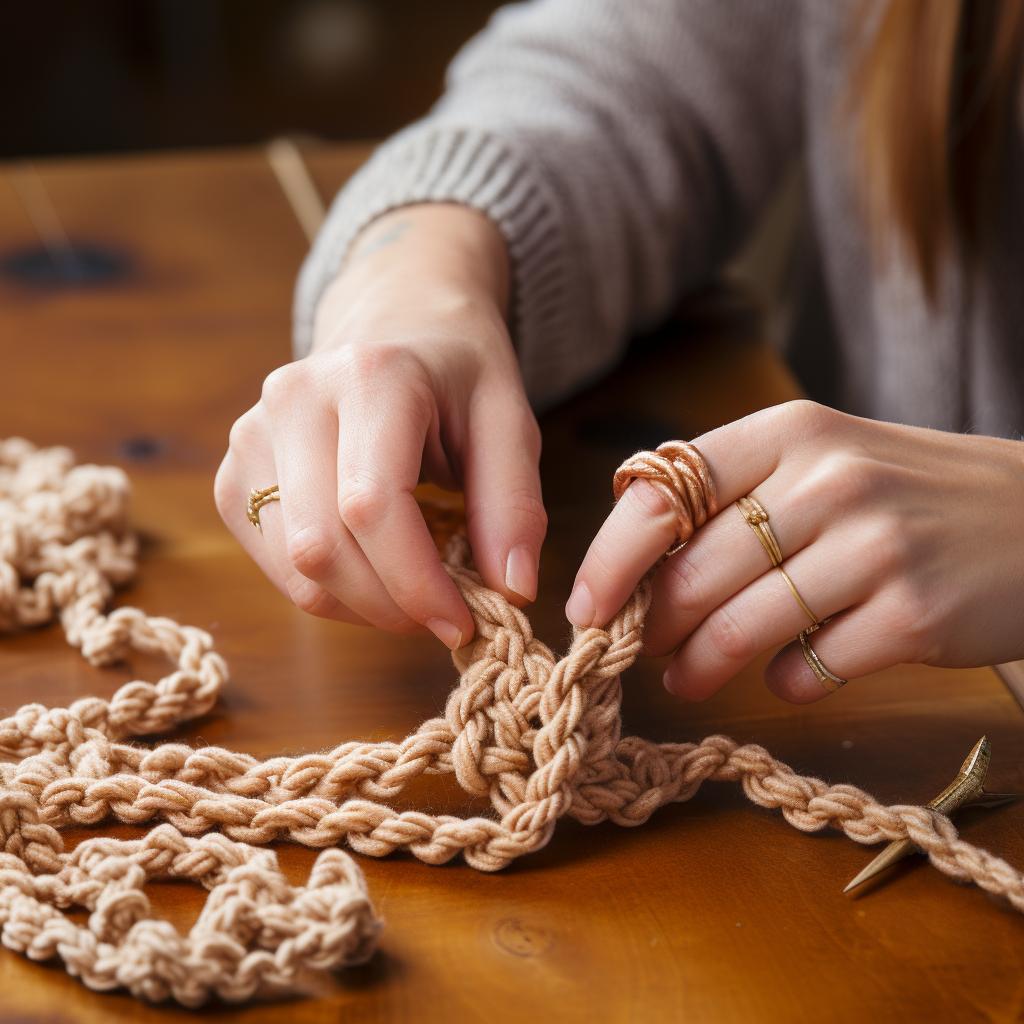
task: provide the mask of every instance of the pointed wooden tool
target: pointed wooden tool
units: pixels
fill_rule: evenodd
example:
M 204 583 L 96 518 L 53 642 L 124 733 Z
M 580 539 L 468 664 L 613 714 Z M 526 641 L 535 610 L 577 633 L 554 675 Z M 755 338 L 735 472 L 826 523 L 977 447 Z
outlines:
M 968 804 L 990 807 L 996 806 L 1021 798 L 1019 794 L 987 793 L 983 787 L 991 758 L 991 745 L 984 735 L 974 746 L 961 766 L 954 780 L 925 806 L 949 816 L 957 809 Z M 859 886 L 916 850 L 914 845 L 908 838 L 892 842 L 846 885 L 843 891 L 848 892 Z

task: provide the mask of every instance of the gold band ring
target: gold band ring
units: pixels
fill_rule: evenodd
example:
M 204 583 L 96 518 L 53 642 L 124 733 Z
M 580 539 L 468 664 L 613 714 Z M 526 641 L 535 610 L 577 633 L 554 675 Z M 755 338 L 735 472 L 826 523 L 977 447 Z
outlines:
M 736 503 L 740 512 L 757 537 L 765 551 L 773 567 L 778 567 L 783 560 L 781 549 L 769 523 L 769 514 L 757 500 L 751 496 L 739 498 Z
M 793 581 L 789 575 L 781 565 L 778 565 L 774 568 L 780 573 L 791 593 L 803 612 L 806 614 L 811 624 L 804 632 L 811 633 L 820 628 L 826 620 L 819 620 L 800 594 Z
M 769 522 L 770 516 L 762 504 L 751 495 L 737 499 L 736 505 L 742 515 L 755 534 L 765 551 L 773 567 L 778 570 L 797 603 L 810 621 L 807 633 L 814 632 L 823 624 L 802 597 L 792 579 L 782 566 L 783 558 L 780 546 Z
M 247 518 L 253 526 L 262 532 L 262 527 L 260 519 L 260 510 L 267 504 L 281 499 L 277 483 L 262 489 L 252 489 L 247 502 Z
M 848 680 L 838 676 L 829 670 L 823 663 L 809 642 L 806 631 L 801 631 L 798 636 L 804 658 L 810 668 L 823 687 L 829 692 L 834 692 L 846 684 Z
M 665 496 L 676 518 L 677 542 L 685 542 L 716 510 L 716 491 L 710 471 L 702 455 L 694 445 L 683 441 L 669 441 L 662 444 L 654 451 L 640 451 L 623 462 L 613 477 L 613 493 L 615 500 L 619 500 L 633 480 L 640 478 L 647 480 Z

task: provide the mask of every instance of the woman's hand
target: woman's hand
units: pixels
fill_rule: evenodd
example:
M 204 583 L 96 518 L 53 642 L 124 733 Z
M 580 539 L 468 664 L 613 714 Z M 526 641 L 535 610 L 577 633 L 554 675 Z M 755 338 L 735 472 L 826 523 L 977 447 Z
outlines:
M 712 695 L 759 653 L 787 643 L 767 667 L 766 684 L 778 695 L 797 703 L 814 701 L 827 693 L 807 664 L 795 636 L 810 623 L 734 502 L 751 493 L 765 508 L 782 551 L 784 568 L 815 615 L 831 620 L 810 637 L 819 659 L 835 674 L 850 679 L 902 662 L 919 662 L 945 666 L 977 666 L 1024 658 L 1024 442 L 952 434 L 858 419 L 804 400 L 761 411 L 695 439 L 716 481 L 719 512 L 657 570 L 645 636 L 646 651 L 657 656 L 675 651 L 664 677 L 668 690 L 694 701 Z M 605 624 L 621 606 L 642 575 L 673 542 L 675 521 L 658 489 L 639 479 L 630 485 L 595 538 L 579 572 L 566 612 L 578 626 Z
M 465 490 L 469 537 L 477 567 L 487 584 L 521 605 L 536 596 L 538 557 L 546 526 L 538 472 L 540 434 L 527 401 L 504 318 L 508 287 L 507 255 L 500 233 L 484 216 L 456 205 L 406 207 L 378 219 L 363 233 L 341 273 L 319 304 L 313 349 L 307 358 L 278 368 L 265 380 L 261 400 L 236 421 L 215 484 L 216 504 L 226 524 L 275 585 L 299 607 L 315 615 L 403 632 L 426 626 L 453 650 L 472 638 L 473 619 L 442 564 L 412 493 L 420 478 Z M 261 509 L 262 535 L 247 521 L 245 510 L 249 489 L 280 484 L 280 501 Z

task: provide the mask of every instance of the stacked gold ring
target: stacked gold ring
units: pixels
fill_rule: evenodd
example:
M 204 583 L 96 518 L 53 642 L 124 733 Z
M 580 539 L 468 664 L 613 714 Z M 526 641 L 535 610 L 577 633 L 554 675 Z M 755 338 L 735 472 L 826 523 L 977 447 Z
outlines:
M 251 524 L 262 532 L 262 527 L 260 519 L 260 510 L 267 504 L 281 499 L 277 483 L 262 489 L 252 489 L 247 502 L 247 517 Z
M 780 574 L 797 603 L 811 623 L 806 632 L 815 632 L 823 623 L 818 618 L 801 595 L 792 579 L 782 566 L 783 558 L 780 545 L 771 527 L 769 514 L 760 502 L 751 495 L 736 500 L 737 507 L 761 544 L 767 555 L 771 564 Z
M 834 692 L 846 684 L 848 680 L 838 676 L 828 669 L 814 650 L 807 637 L 808 631 L 801 631 L 798 636 L 804 658 L 806 662 L 822 686 L 829 692 Z
M 828 620 L 819 620 L 813 611 L 808 605 L 801 595 L 792 579 L 786 571 L 780 566 L 775 567 L 780 574 L 793 596 L 795 600 L 809 620 L 811 624 L 803 631 L 807 633 L 812 633 L 819 629 Z
M 808 637 L 829 620 L 819 620 L 802 596 L 792 579 L 782 566 L 783 557 L 779 543 L 771 527 L 769 514 L 760 502 L 751 495 L 739 499 L 736 503 L 740 512 L 757 537 L 768 557 L 771 564 L 780 574 L 795 600 L 810 622 L 809 626 L 799 632 L 798 638 L 804 658 L 813 673 L 826 690 L 833 693 L 848 681 L 831 672 L 824 664 L 813 649 Z
M 779 567 L 783 560 L 780 547 L 769 523 L 770 517 L 762 505 L 752 495 L 738 499 L 737 505 L 742 515 L 757 537 L 769 558 L 773 567 Z

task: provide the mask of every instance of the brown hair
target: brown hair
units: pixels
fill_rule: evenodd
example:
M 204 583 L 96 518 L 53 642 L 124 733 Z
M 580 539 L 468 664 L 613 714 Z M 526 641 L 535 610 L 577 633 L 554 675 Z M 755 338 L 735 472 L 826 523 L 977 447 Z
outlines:
M 851 98 L 860 116 L 859 126 L 865 176 L 865 194 L 876 241 L 894 232 L 909 251 L 930 300 L 935 300 L 941 259 L 955 242 L 967 265 L 975 266 L 986 243 L 1002 181 L 1006 140 L 1017 94 L 1021 52 L 1024 45 L 1024 4 L 1019 0 L 886 0 L 885 6 L 860 5 L 860 25 L 865 14 L 877 19 L 877 28 L 870 34 L 854 78 Z

